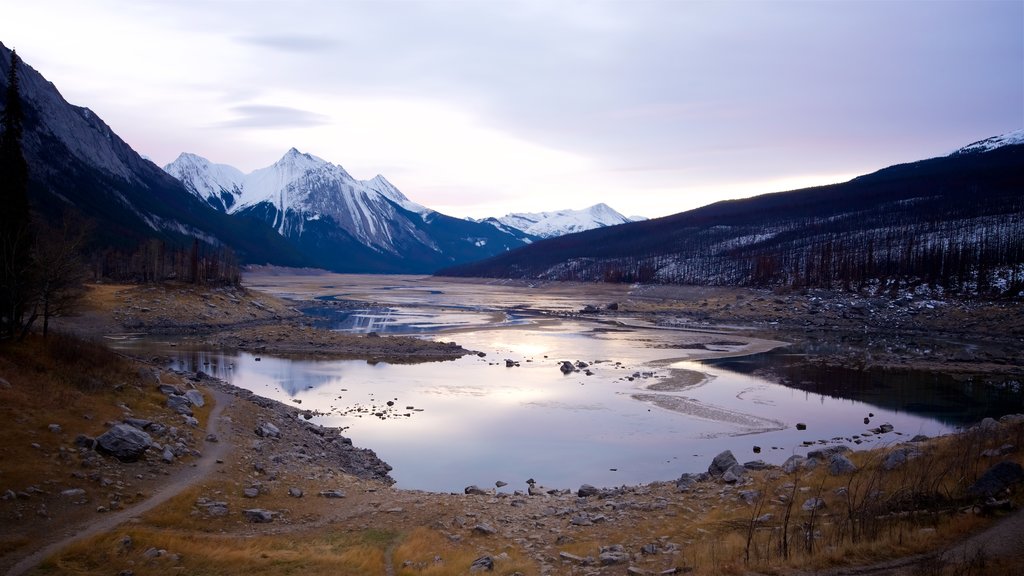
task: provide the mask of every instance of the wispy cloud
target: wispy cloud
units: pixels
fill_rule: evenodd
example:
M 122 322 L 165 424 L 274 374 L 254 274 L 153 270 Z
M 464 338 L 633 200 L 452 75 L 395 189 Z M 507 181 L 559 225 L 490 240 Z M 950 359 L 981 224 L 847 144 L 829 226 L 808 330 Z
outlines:
M 327 124 L 331 121 L 328 116 L 305 110 L 283 106 L 265 105 L 238 105 L 231 108 L 237 117 L 217 125 L 217 127 L 238 128 L 291 128 L 317 126 Z
M 265 35 L 236 36 L 237 41 L 244 44 L 292 52 L 312 53 L 326 51 L 333 48 L 338 44 L 334 39 L 324 37 L 307 35 L 269 34 Z

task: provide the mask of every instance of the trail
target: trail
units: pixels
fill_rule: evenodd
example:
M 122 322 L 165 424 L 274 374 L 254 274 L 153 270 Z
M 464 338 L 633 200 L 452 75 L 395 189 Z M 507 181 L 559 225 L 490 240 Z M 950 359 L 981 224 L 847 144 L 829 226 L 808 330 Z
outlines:
M 7 576 L 21 576 L 37 566 L 46 558 L 73 543 L 111 530 L 122 523 L 145 513 L 169 500 L 208 475 L 215 469 L 217 460 L 222 458 L 231 448 L 228 436 L 219 433 L 220 417 L 225 408 L 234 400 L 234 396 L 213 388 L 207 388 L 213 393 L 215 404 L 209 416 L 206 429 L 203 435 L 213 434 L 218 436 L 219 442 L 205 442 L 202 455 L 194 465 L 180 470 L 173 474 L 167 483 L 161 486 L 146 500 L 134 506 L 106 515 L 102 518 L 78 527 L 77 531 L 47 545 L 19 561 L 7 572 Z

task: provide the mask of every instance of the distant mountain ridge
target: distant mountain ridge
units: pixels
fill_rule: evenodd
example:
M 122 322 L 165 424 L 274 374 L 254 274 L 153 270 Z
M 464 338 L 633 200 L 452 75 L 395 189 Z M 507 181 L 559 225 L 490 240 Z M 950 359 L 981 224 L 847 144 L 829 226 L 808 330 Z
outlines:
M 518 230 L 530 236 L 544 239 L 587 230 L 641 220 L 640 218 L 631 218 L 624 216 L 603 202 L 581 210 L 565 210 L 531 213 L 511 213 L 499 218 L 489 218 L 481 220 L 502 229 L 511 229 Z
M 994 293 L 1024 296 L 1024 149 L 1020 130 L 971 144 L 947 156 L 889 167 L 845 183 L 721 202 L 679 214 L 543 240 L 516 251 L 483 261 L 440 271 L 441 275 L 596 281 L 674 283 L 680 284 L 809 287 L 880 290 L 895 283 L 925 285 L 937 290 L 967 294 Z
M 214 163 L 197 155 L 184 153 L 164 169 L 180 180 L 188 191 L 217 210 L 258 220 L 265 223 L 324 266 L 336 271 L 429 273 L 445 265 L 479 259 L 522 246 L 529 239 L 488 225 L 450 217 L 413 202 L 380 174 L 369 180 L 356 180 L 343 167 L 293 148 L 272 165 L 246 174 L 230 166 Z

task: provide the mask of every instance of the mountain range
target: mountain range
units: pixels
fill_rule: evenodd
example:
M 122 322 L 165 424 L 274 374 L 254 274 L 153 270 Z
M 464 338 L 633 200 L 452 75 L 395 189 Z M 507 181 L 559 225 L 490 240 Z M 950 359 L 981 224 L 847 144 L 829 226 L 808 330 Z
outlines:
M 1024 129 L 973 143 L 943 157 L 889 167 L 844 183 L 720 202 L 679 214 L 548 239 L 490 259 L 440 271 L 444 275 L 592 281 L 649 282 L 710 285 L 745 285 L 779 287 L 810 287 L 881 290 L 894 286 L 925 286 L 935 290 L 971 294 L 1024 295 Z
M 319 267 L 345 272 L 431 273 L 443 269 L 445 274 L 559 279 L 781 286 L 885 286 L 894 282 L 922 282 L 943 290 L 966 292 L 1024 292 L 1024 130 L 975 142 L 943 157 L 894 166 L 839 184 L 722 202 L 687 212 L 645 221 L 631 221 L 602 204 L 580 211 L 514 214 L 476 221 L 450 217 L 413 202 L 382 176 L 358 181 L 340 166 L 292 148 L 275 164 L 249 174 L 184 153 L 164 170 L 138 154 L 89 109 L 68 104 L 53 84 L 23 62 L 18 72 L 25 113 L 23 148 L 30 170 L 29 195 L 35 214 L 54 221 L 70 211 L 95 222 L 92 248 L 129 252 L 153 238 L 178 247 L 194 243 L 232 248 L 242 262 Z M 6 88 L 12 53 L 0 43 L 0 88 Z
M 382 175 L 366 180 L 355 179 L 343 167 L 292 148 L 275 164 L 246 174 L 231 166 L 215 163 L 194 154 L 184 153 L 163 169 L 179 180 L 191 194 L 221 212 L 262 221 L 315 259 L 320 265 L 337 271 L 430 272 L 453 262 L 470 261 L 511 250 L 541 238 L 621 223 L 629 220 L 603 204 L 585 210 L 516 215 L 479 221 L 452 218 L 412 201 Z
M 69 104 L 43 76 L 23 62 L 19 69 L 19 89 L 26 113 L 23 149 L 30 168 L 30 197 L 36 213 L 51 221 L 70 211 L 95 222 L 94 246 L 129 251 L 151 237 L 175 245 L 189 245 L 195 238 L 209 246 L 231 246 L 243 262 L 320 267 L 341 272 L 422 273 L 503 253 L 538 239 L 538 235 L 511 227 L 451 217 L 413 202 L 382 176 L 357 181 L 342 167 L 292 148 L 274 165 L 249 173 L 185 153 L 163 170 L 134 151 L 91 110 Z M 5 87 L 12 53 L 0 43 L 0 86 Z M 581 216 L 572 226 L 601 226 L 605 220 L 588 222 Z

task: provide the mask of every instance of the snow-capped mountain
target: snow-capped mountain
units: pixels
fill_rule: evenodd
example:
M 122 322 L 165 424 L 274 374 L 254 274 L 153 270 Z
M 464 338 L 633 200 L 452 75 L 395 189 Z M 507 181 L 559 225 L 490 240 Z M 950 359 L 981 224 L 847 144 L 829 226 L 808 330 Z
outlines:
M 183 154 L 164 169 L 177 178 L 195 195 L 217 209 L 234 215 L 258 219 L 270 225 L 281 235 L 329 260 L 335 269 L 340 266 L 349 271 L 368 271 L 364 265 L 353 266 L 353 261 L 368 264 L 377 256 L 388 264 L 383 271 L 430 271 L 446 263 L 487 257 L 523 245 L 524 240 L 488 225 L 447 217 L 412 201 L 381 175 L 368 180 L 356 180 L 343 167 L 292 148 L 273 165 L 245 174 L 232 167 L 214 163 L 193 154 Z
M 950 155 L 988 152 L 1006 146 L 1011 145 L 1024 144 L 1024 129 L 1021 129 L 984 139 L 973 143 L 958 149 Z
M 488 218 L 483 221 L 503 230 L 510 229 L 517 230 L 538 238 L 550 238 L 597 228 L 625 223 L 643 219 L 625 217 L 602 202 L 591 207 L 579 210 L 564 210 L 534 213 L 511 213 L 499 218 Z

